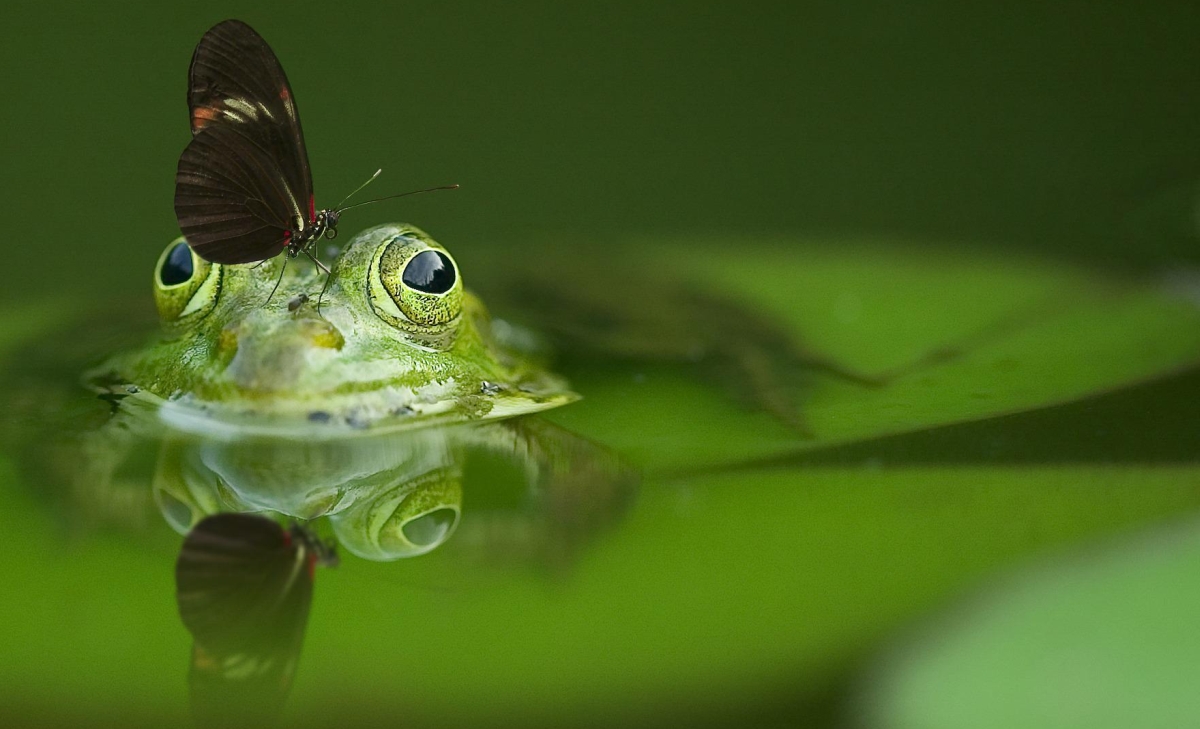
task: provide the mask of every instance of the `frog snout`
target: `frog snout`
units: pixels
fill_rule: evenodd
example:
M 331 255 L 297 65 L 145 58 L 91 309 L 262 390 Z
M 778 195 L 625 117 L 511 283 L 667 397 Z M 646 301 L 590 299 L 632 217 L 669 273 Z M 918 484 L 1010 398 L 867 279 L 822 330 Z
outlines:
M 312 317 L 294 319 L 272 326 L 264 326 L 255 322 L 244 322 L 228 326 L 222 331 L 218 341 L 218 349 L 230 357 L 243 349 L 276 346 L 285 348 L 296 347 L 313 347 L 340 350 L 344 344 L 344 337 L 334 325 L 324 319 Z
M 250 321 L 226 329 L 222 334 L 220 347 L 236 349 L 225 372 L 240 388 L 251 391 L 278 391 L 292 386 L 304 377 L 305 373 L 319 367 L 343 347 L 345 340 L 339 329 L 328 321 L 314 316 L 288 319 L 268 324 Z

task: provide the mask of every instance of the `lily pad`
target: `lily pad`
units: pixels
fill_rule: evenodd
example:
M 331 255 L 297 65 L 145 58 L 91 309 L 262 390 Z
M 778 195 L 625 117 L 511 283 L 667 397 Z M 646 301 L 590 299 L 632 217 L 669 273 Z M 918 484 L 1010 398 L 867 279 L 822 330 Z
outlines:
M 649 247 L 664 266 L 707 290 L 720 291 L 751 310 L 765 312 L 810 348 L 849 369 L 886 380 L 875 388 L 822 375 L 811 378 L 801 410 L 812 436 L 806 437 L 766 414 L 746 411 L 703 381 L 681 376 L 681 367 L 597 364 L 568 372 L 584 402 L 552 413 L 551 418 L 618 448 L 649 469 L 692 468 L 996 416 L 1070 401 L 1175 372 L 1200 362 L 1200 310 L 1181 292 L 1178 280 L 1130 278 L 1041 259 L 866 241 L 770 242 L 745 241 Z
M 549 413 L 551 420 L 612 446 L 646 469 L 662 471 L 724 464 L 1013 413 L 1080 399 L 1177 372 L 1200 362 L 1200 311 L 1195 302 L 1200 285 L 1176 277 L 1135 278 L 1039 258 L 871 240 L 652 240 L 614 249 L 609 260 L 634 260 L 657 275 L 724 298 L 757 317 L 763 317 L 805 348 L 848 370 L 881 380 L 877 387 L 814 372 L 788 396 L 807 433 L 766 411 L 743 407 L 728 393 L 743 382 L 716 387 L 687 366 L 607 359 L 571 360 L 567 374 L 584 401 Z M 0 354 L 91 310 L 51 301 L 8 310 L 0 321 Z M 473 256 L 464 261 L 487 296 L 489 280 L 509 277 L 514 261 L 492 266 L 485 257 Z M 629 292 L 614 290 L 612 306 L 629 306 Z
M 864 726 L 897 729 L 1005 728 L 1017 726 L 1042 729 L 1200 726 L 1200 697 L 1195 688 L 1200 678 L 1196 657 L 1200 644 L 1195 621 L 1200 604 L 1200 525 L 1193 520 L 1127 540 L 1097 553 L 1071 555 L 1038 564 L 995 583 L 991 589 L 930 624 L 895 650 L 871 672 L 871 684 L 861 699 Z

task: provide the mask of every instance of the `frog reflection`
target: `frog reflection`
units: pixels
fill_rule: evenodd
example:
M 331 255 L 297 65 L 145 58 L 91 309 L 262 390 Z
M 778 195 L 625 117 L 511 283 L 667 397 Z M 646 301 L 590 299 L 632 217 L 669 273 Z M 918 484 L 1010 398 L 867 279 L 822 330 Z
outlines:
M 374 433 L 309 441 L 264 435 L 225 440 L 162 427 L 161 409 L 144 407 L 144 401 L 127 398 L 87 452 L 108 454 L 98 465 L 123 469 L 113 452 L 140 453 L 149 438 L 158 455 L 143 481 L 167 522 L 185 537 L 177 570 L 179 611 L 194 640 L 188 670 L 192 712 L 202 725 L 273 723 L 282 711 L 300 660 L 317 562 L 331 564 L 332 546 L 310 534 L 332 531 L 339 551 L 379 562 L 415 557 L 457 540 L 460 554 L 514 560 L 557 571 L 567 567 L 583 545 L 620 519 L 635 495 L 639 476 L 614 454 L 532 415 L 496 422 Z M 223 517 L 248 516 L 240 512 L 266 514 L 268 518 L 217 521 Z M 251 526 L 214 533 L 214 524 Z M 471 468 L 472 459 L 491 457 L 485 468 Z M 503 479 L 505 465 L 516 472 Z
M 275 513 L 302 520 L 326 518 L 342 550 L 369 560 L 388 561 L 426 554 L 461 531 L 464 552 L 477 547 L 491 557 L 506 555 L 553 566 L 566 565 L 579 546 L 622 516 L 637 490 L 638 476 L 612 453 L 545 421 L 523 418 L 494 423 L 425 429 L 319 441 L 279 440 L 265 437 L 226 441 L 179 436 L 163 442 L 152 482 L 155 499 L 168 523 L 183 534 L 206 515 L 227 511 Z M 486 458 L 497 453 L 520 473 L 517 478 L 491 478 L 505 465 L 491 462 L 483 477 L 476 473 L 464 490 L 464 467 L 469 460 Z M 502 485 L 515 480 L 517 488 Z
M 177 568 L 177 597 L 182 620 L 194 637 L 189 672 L 191 711 L 202 725 L 272 723 L 284 706 L 300 659 L 317 563 L 336 564 L 332 547 L 311 534 L 318 529 L 334 532 L 339 549 L 369 560 L 386 561 L 422 555 L 446 543 L 457 532 L 465 552 L 532 562 L 553 570 L 567 567 L 581 545 L 621 517 L 637 489 L 638 476 L 611 453 L 548 423 L 527 417 L 505 421 L 309 441 L 256 436 L 227 441 L 170 431 L 161 441 L 150 485 L 164 519 L 185 536 Z M 465 467 L 468 459 L 485 451 L 517 465 L 517 498 L 497 499 L 496 464 L 479 474 Z M 111 424 L 115 433 L 144 437 L 157 423 L 128 401 Z M 286 531 L 276 522 L 284 514 L 293 525 Z M 238 512 L 267 512 L 272 518 L 253 517 Z

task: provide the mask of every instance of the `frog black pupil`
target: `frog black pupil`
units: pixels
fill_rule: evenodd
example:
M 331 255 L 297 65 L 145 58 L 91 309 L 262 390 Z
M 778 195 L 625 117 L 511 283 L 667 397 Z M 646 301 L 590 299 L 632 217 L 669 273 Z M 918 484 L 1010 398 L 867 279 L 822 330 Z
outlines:
M 188 245 L 181 242 L 174 247 L 167 256 L 160 271 L 160 278 L 163 286 L 171 286 L 184 283 L 191 279 L 194 272 L 192 256 Z
M 410 288 L 426 293 L 435 294 L 441 294 L 450 290 L 454 285 L 456 278 L 454 266 L 448 257 L 440 252 L 432 250 L 427 250 L 418 254 L 408 262 L 402 276 L 403 283 Z

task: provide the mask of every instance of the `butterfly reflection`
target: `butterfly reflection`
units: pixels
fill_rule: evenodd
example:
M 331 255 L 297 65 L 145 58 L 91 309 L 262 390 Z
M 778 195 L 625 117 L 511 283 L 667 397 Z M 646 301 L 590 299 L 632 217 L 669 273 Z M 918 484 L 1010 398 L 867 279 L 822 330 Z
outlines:
M 203 518 L 187 533 L 176 566 L 176 592 L 180 617 L 194 639 L 189 679 L 192 710 L 199 726 L 272 722 L 280 713 L 290 689 L 303 644 L 317 564 L 337 565 L 334 549 L 297 524 L 286 529 L 271 519 L 252 514 L 222 513 Z

